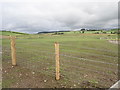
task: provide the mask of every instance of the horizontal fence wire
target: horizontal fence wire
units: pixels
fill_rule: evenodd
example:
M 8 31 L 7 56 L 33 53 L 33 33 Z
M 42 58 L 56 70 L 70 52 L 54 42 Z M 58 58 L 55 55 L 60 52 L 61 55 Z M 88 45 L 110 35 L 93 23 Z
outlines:
M 27 47 L 29 46 L 29 49 L 35 49 L 34 48 L 30 48 L 30 47 L 34 47 L 40 49 L 41 49 L 45 48 L 49 50 L 53 50 L 54 47 L 50 48 L 52 47 L 47 47 L 47 45 L 45 45 L 39 44 L 43 46 L 36 45 L 26 45 L 25 43 L 25 45 L 21 47 L 19 46 L 23 44 L 18 44 L 20 45 L 16 48 L 22 48 L 26 49 L 24 48 L 28 49 Z
M 80 58 L 72 56 L 61 54 L 59 55 L 63 56 L 73 58 L 85 61 L 89 61 L 98 63 L 107 64 L 118 66 L 118 64 L 109 63 L 100 61 L 93 60 L 84 58 Z
M 84 47 L 83 46 L 79 48 L 77 47 L 73 47 L 75 48 L 80 49 L 80 48 L 93 50 L 102 51 L 107 52 L 111 52 L 117 54 L 119 52 L 116 52 L 109 50 L 97 49 L 96 48 Z M 72 47 L 74 46 L 72 45 L 60 44 L 62 46 Z
M 108 50 L 94 48 L 92 47 L 84 46 L 80 47 L 80 42 L 77 46 L 73 44 L 74 45 L 64 44 L 68 42 L 62 42 L 62 41 L 59 43 L 60 47 L 60 70 L 60 74 L 61 78 L 64 78 L 72 81 L 74 77 L 74 82 L 78 83 L 88 79 L 90 80 L 91 79 L 87 77 L 94 75 L 94 78 L 98 80 L 99 81 L 103 76 L 107 77 L 108 75 L 109 79 L 111 77 L 116 78 L 118 72 L 117 68 L 118 70 L 118 56 L 117 51 Z M 16 49 L 17 65 L 20 67 L 28 69 L 32 71 L 33 72 L 39 72 L 53 77 L 54 76 L 55 78 L 56 70 L 55 72 L 56 67 L 55 52 L 55 47 L 54 43 L 55 39 L 53 37 L 51 41 L 44 41 L 38 42 L 33 40 L 36 38 L 30 39 L 32 37 L 27 37 L 24 39 L 17 37 L 16 40 Z M 10 55 L 11 51 L 10 46 L 9 48 L 6 44 L 3 49 L 3 54 L 4 56 L 9 55 L 9 60 L 11 60 L 11 56 Z M 85 50 L 101 52 L 105 52 L 100 54 L 92 52 L 94 53 L 84 51 Z M 97 57 L 92 59 L 92 56 Z M 81 49 L 83 50 L 82 52 L 77 50 L 81 50 Z M 97 77 L 97 75 L 101 76 L 102 77 Z M 4 57 L 4 61 L 6 59 L 8 59 Z M 42 38 L 43 37 L 39 38 L 42 39 Z M 85 56 L 86 54 L 86 58 Z
M 55 54 L 50 52 L 54 52 L 52 51 L 49 52 L 49 50 L 37 51 L 39 50 L 33 50 L 33 52 L 39 53 L 37 52 L 42 53 L 53 55 Z M 28 53 L 29 53 L 30 49 L 28 52 L 28 50 L 23 52 Z M 18 51 L 16 52 L 21 53 L 23 51 Z
M 76 59 L 79 58 L 89 59 L 92 60 L 90 59 L 97 61 L 105 62 L 106 64 L 106 62 L 109 63 L 117 64 L 118 62 L 118 58 L 111 59 L 113 58 L 109 59 L 111 58 L 106 58 L 101 56 L 101 57 L 89 55 L 80 54 L 76 54 L 69 52 L 65 52 L 61 51 L 60 54 L 62 57 L 66 57 L 69 56 L 69 58 L 72 57 L 75 59 L 76 57 Z M 98 58 L 99 58 L 99 59 L 98 60 Z
M 83 70 L 88 71 L 96 73 L 103 75 L 107 75 L 114 76 L 112 75 L 107 73 L 100 70 L 97 71 L 95 70 L 90 69 L 85 67 L 79 66 L 80 67 L 76 66 L 67 65 L 67 67 L 74 68 L 78 70 L 79 73 L 82 69 Z M 63 65 L 62 65 L 63 67 L 65 66 Z M 64 70 L 65 70 L 65 69 L 64 68 Z
M 107 57 L 113 59 L 113 58 L 117 59 L 119 57 L 115 57 L 106 55 L 101 55 L 97 54 L 93 53 L 95 54 L 84 52 L 86 51 L 81 52 L 70 50 L 61 48 L 60 50 L 62 51 L 63 49 L 66 53 L 67 52 L 69 51 L 74 53 L 74 54 L 78 53 L 76 54 L 84 54 L 89 55 L 98 56 Z
M 72 62 L 72 64 L 74 64 L 85 65 L 87 67 L 94 67 L 94 69 L 100 69 L 108 71 L 118 71 L 113 68 L 114 67 L 110 68 L 106 66 L 103 67 L 95 65 L 94 63 L 94 65 L 87 62 L 74 62 L 76 61 Z M 70 60 L 63 60 L 62 62 L 61 60 L 61 65 L 63 65 L 65 63 L 70 63 Z M 119 68 L 117 66 L 114 68 Z
M 47 59 L 40 57 L 39 57 L 35 59 L 30 59 L 30 58 L 25 60 L 24 58 L 19 58 L 17 61 L 18 65 L 22 66 L 23 67 L 27 68 L 31 70 L 34 70 L 36 72 L 42 72 L 53 73 L 55 69 L 54 63 L 55 63 L 53 58 L 51 57 L 47 57 Z M 22 61 L 22 59 L 23 59 L 23 60 Z

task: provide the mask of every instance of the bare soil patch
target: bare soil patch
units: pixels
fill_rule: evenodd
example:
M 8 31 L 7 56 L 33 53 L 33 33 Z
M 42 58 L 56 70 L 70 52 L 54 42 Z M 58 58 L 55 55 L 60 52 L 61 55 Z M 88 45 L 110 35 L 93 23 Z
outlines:
M 0 39 L 9 39 L 9 36 L 6 36 L 0 35 Z
M 116 44 L 120 44 L 120 41 L 116 40 L 109 40 L 110 43 Z

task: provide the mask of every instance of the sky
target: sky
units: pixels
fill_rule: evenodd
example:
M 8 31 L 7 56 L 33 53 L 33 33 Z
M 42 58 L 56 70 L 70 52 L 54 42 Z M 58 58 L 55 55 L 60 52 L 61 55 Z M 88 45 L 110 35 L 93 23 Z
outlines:
M 30 33 L 35 33 L 43 31 L 47 31 L 66 30 L 80 30 L 81 28 L 90 29 L 104 29 L 117 28 L 118 26 L 118 0 L 28 0 L 3 0 L 0 4 L 0 20 L 2 20 L 0 23 L 0 27 L 1 31 L 3 29 L 13 31 L 23 32 Z

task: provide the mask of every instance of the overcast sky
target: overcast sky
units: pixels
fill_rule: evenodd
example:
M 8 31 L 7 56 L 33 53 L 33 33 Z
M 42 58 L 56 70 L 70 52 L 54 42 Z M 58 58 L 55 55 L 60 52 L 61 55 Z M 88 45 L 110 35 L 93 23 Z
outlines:
M 25 32 L 34 33 L 42 31 L 46 31 L 51 30 L 51 31 L 56 30 L 78 30 L 82 28 L 91 29 L 98 29 L 105 28 L 103 29 L 113 28 L 117 28 L 118 26 L 118 2 L 117 2 L 113 0 L 108 1 L 108 0 L 105 3 L 105 0 L 101 2 L 95 1 L 90 2 L 90 0 L 83 2 L 80 0 L 38 0 L 40 1 L 32 0 L 26 1 L 22 0 L 19 2 L 15 2 L 18 0 L 13 0 L 13 2 L 7 1 L 6 0 L 0 4 L 1 8 L 2 22 L 2 26 L 1 28 L 3 29 L 15 31 Z M 1 20 L 1 16 L 0 18 Z

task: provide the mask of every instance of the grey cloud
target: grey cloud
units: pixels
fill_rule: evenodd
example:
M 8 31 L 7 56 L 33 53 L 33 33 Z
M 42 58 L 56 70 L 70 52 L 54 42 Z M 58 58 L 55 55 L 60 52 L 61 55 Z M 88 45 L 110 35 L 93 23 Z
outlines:
M 31 32 L 29 33 L 35 32 L 51 30 L 70 30 L 84 28 L 94 28 L 98 29 L 105 28 L 112 28 L 117 27 L 117 20 L 118 14 L 117 7 L 117 3 L 107 2 L 102 3 L 90 2 L 83 3 L 81 2 L 74 2 L 74 0 L 72 0 L 72 2 L 49 2 L 44 2 L 34 3 L 3 3 L 2 6 L 2 11 L 3 28 L 5 28 L 7 30 L 13 30 L 25 32 Z

